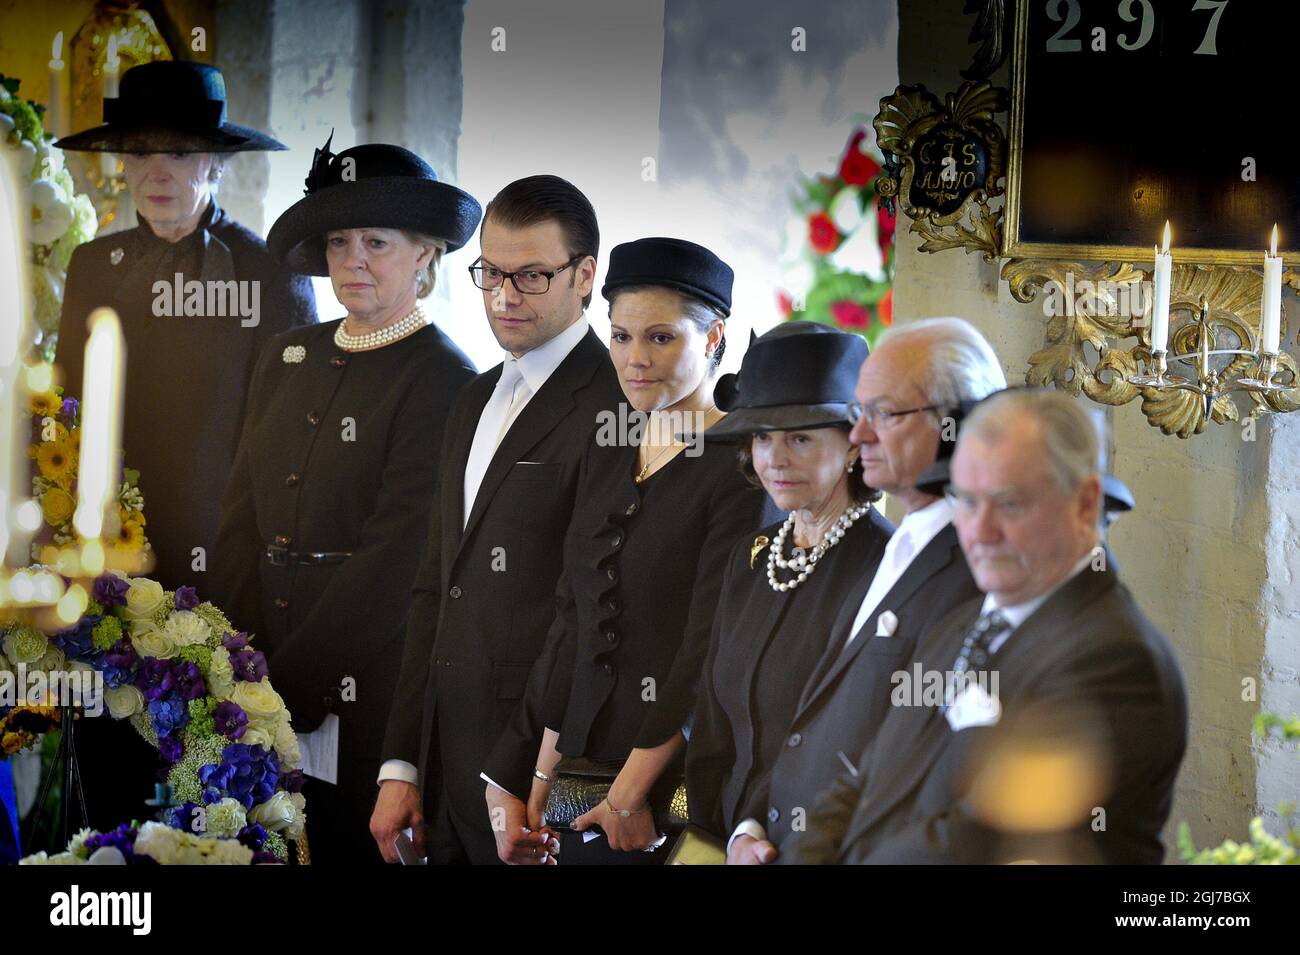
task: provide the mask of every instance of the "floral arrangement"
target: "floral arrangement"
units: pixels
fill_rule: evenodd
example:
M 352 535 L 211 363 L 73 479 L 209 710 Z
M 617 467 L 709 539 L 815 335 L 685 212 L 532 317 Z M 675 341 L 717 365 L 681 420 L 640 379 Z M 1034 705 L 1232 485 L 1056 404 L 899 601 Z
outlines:
M 1215 848 L 1196 849 L 1187 822 L 1182 822 L 1178 829 L 1177 841 L 1183 861 L 1190 864 L 1227 865 L 1274 865 L 1279 864 L 1300 865 L 1300 827 L 1290 823 L 1284 839 L 1268 834 L 1261 817 L 1255 816 L 1248 825 L 1249 842 L 1243 844 L 1230 839 Z M 1276 714 L 1262 713 L 1256 716 L 1254 723 L 1255 734 L 1260 737 L 1273 736 L 1287 742 L 1300 741 L 1300 717 L 1294 716 L 1285 720 Z M 1289 820 L 1295 813 L 1296 807 L 1292 804 L 1284 804 L 1279 809 L 1280 815 Z
M 166 825 L 185 833 L 236 841 L 252 850 L 247 861 L 262 861 L 261 853 L 285 860 L 288 840 L 300 837 L 305 823 L 301 755 L 289 712 L 267 677 L 266 659 L 214 604 L 200 601 L 192 586 L 166 592 L 156 581 L 107 572 L 95 580 L 87 610 L 75 625 L 48 635 L 20 623 L 2 626 L 0 672 L 20 665 L 52 671 L 90 667 L 103 674 L 105 708 L 112 719 L 129 719 L 136 730 L 159 751 L 174 804 L 166 813 Z M 105 835 L 131 861 L 128 851 L 147 830 L 125 826 Z M 177 842 L 166 850 L 174 855 L 206 851 L 201 843 Z M 6 725 L 15 714 L 0 711 Z
M 0 162 L 9 162 L 21 184 L 25 184 L 32 217 L 28 236 L 32 245 L 31 268 L 34 323 L 41 333 L 40 346 L 46 357 L 52 359 L 68 265 L 76 247 L 94 237 L 98 228 L 97 214 L 88 196 L 77 192 L 70 172 L 65 166 L 61 150 L 51 147 L 43 127 L 44 107 L 18 96 L 20 80 L 0 74 Z
M 840 158 L 837 173 L 806 180 L 794 200 L 799 214 L 790 224 L 783 261 L 783 288 L 777 295 L 778 308 L 785 320 L 813 320 L 864 336 L 871 346 L 892 322 L 895 217 L 892 207 L 879 206 L 875 181 L 881 170 L 881 161 L 863 148 L 866 132 L 860 128 L 854 132 Z
M 156 822 L 147 822 L 137 828 L 125 824 L 108 833 L 99 833 L 85 828 L 71 839 L 65 851 L 51 856 L 42 851 L 21 860 L 19 865 L 80 865 L 90 863 L 185 865 L 243 865 L 265 862 L 277 863 L 279 859 L 255 847 L 255 837 L 246 837 L 237 839 L 203 836 Z
M 44 551 L 51 544 L 57 547 L 74 542 L 77 536 L 71 522 L 76 505 L 76 481 L 78 470 L 80 442 L 80 405 L 76 399 L 64 396 L 62 389 L 56 387 L 50 392 L 32 396 L 32 442 L 27 453 L 36 465 L 33 480 L 33 498 L 40 505 L 44 520 L 43 533 L 38 535 L 32 549 L 32 558 L 38 562 L 52 563 L 52 556 Z M 144 497 L 138 486 L 139 472 L 126 468 L 117 496 L 119 527 L 117 536 L 108 547 L 123 556 L 138 558 L 142 568 L 149 548 L 145 532 Z

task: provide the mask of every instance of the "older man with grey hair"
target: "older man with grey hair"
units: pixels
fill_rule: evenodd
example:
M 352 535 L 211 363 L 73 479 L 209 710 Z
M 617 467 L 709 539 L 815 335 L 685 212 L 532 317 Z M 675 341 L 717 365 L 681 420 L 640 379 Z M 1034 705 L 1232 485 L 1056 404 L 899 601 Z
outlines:
M 785 839 L 801 831 L 818 795 L 855 763 L 888 713 L 892 674 L 912 656 L 917 638 L 949 611 L 979 594 L 958 544 L 949 503 L 940 496 L 915 486 L 922 473 L 953 449 L 959 407 L 1007 386 L 992 346 L 973 326 L 959 318 L 930 318 L 889 330 L 863 364 L 856 387 L 851 440 L 858 444 L 864 482 L 886 492 L 905 512 L 874 574 L 866 574 L 856 589 L 846 594 L 823 657 L 803 691 L 783 749 L 766 784 L 755 786 L 728 846 L 729 864 L 763 864 L 775 860 Z
M 825 793 L 800 834 L 782 852 L 782 862 L 1053 862 L 1158 863 L 1164 857 L 1161 836 L 1186 743 L 1186 699 L 1179 665 L 1168 643 L 1120 582 L 1096 530 L 1102 495 L 1095 429 L 1077 401 L 1057 392 L 1023 390 L 999 394 L 979 404 L 964 422 L 952 462 L 948 494 L 963 551 L 982 594 L 959 608 L 919 641 L 916 656 L 903 671 L 889 715 L 855 767 Z

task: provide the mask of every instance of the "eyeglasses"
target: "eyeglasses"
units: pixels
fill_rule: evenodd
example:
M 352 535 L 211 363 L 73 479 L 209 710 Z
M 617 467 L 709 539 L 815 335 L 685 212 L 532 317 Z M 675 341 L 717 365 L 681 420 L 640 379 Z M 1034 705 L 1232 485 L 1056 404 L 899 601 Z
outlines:
M 527 269 L 508 272 L 489 265 L 476 264 L 468 267 L 473 283 L 482 290 L 493 291 L 503 287 L 505 281 L 509 279 L 519 293 L 530 295 L 544 294 L 549 290 L 551 282 L 555 275 L 569 268 L 586 256 L 579 254 L 554 270 Z
M 985 498 L 962 491 L 949 485 L 944 490 L 944 495 L 958 515 L 965 517 L 973 517 L 979 510 L 981 500 L 988 500 L 995 512 L 1004 520 L 1013 521 L 1023 517 L 1034 509 L 1034 501 L 1017 494 L 994 494 Z
M 920 412 L 939 410 L 940 406 L 932 405 L 897 411 L 885 411 L 874 405 L 864 406 L 855 401 L 847 403 L 846 414 L 848 422 L 852 425 L 856 425 L 860 419 L 865 419 L 868 426 L 874 429 L 894 427 L 902 417 Z

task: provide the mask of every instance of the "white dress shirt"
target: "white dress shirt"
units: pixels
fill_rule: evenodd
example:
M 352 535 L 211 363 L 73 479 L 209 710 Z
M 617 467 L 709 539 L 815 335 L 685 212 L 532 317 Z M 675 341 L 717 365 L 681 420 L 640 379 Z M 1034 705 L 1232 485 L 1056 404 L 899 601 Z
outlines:
M 1019 604 L 1010 606 L 1000 606 L 992 592 L 987 594 L 981 610 L 981 616 L 995 610 L 999 610 L 1011 626 L 1008 630 L 992 640 L 989 645 L 990 655 L 999 651 L 1011 635 L 1059 589 L 1089 566 L 1097 555 L 1098 551 L 1095 546 L 1077 562 L 1066 577 L 1041 595 Z
M 513 422 L 564 360 L 584 337 L 589 327 L 586 319 L 579 319 L 549 341 L 517 358 L 504 351 L 502 377 L 480 416 L 466 469 L 464 491 L 464 520 L 466 524 L 479 487 L 496 448 Z M 377 782 L 393 779 L 418 785 L 418 768 L 406 760 L 390 759 L 381 766 Z M 477 472 L 471 484 L 471 462 Z M 490 451 L 484 452 L 483 440 L 489 442 Z M 502 399 L 506 386 L 511 392 Z

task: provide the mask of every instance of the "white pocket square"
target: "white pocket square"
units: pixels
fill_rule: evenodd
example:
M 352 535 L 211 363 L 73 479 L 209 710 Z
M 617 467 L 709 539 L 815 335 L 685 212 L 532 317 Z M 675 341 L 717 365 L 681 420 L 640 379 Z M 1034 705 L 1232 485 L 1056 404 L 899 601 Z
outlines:
M 891 611 L 885 611 L 877 618 L 877 630 L 875 636 L 880 637 L 890 637 L 895 633 L 898 623 L 898 617 Z
M 989 726 L 997 724 L 1000 720 L 1002 710 L 998 697 L 990 694 L 976 682 L 967 686 L 955 699 L 947 709 L 946 716 L 953 730 L 957 731 L 976 726 Z

